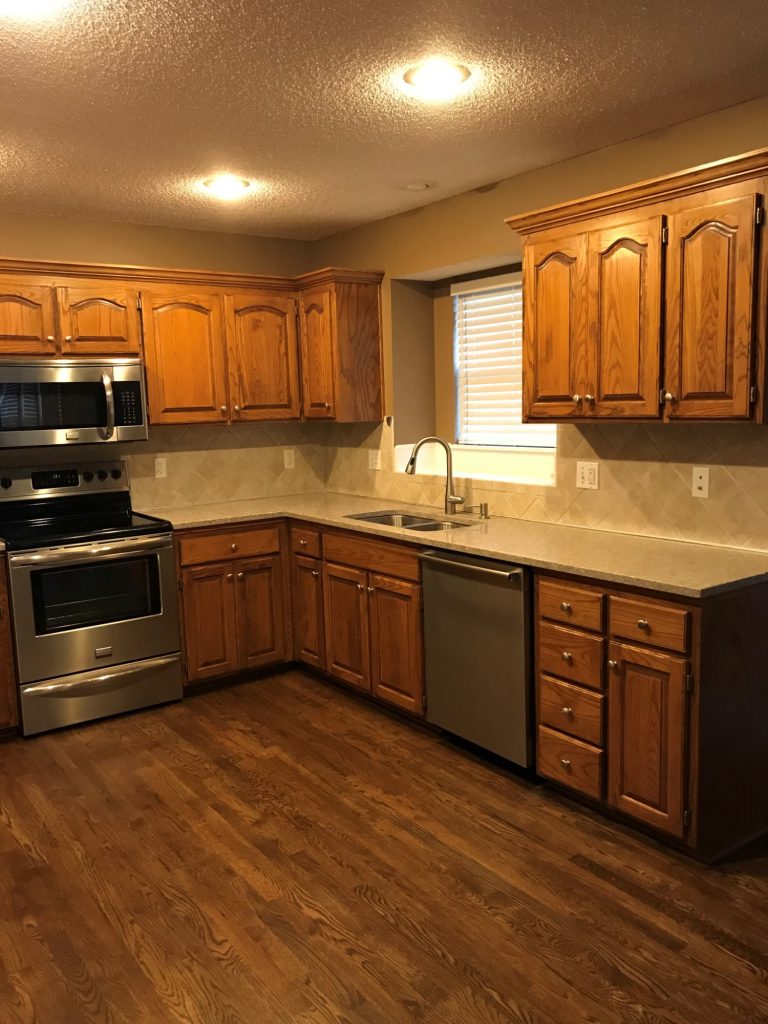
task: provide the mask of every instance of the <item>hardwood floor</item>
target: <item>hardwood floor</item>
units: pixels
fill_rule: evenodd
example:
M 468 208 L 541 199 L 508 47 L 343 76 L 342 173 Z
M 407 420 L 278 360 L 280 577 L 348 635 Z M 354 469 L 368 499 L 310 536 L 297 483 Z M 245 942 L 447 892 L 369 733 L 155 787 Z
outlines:
M 5 1024 L 278 1024 L 397 1024 L 416 1021 L 428 1024 L 723 1024 L 768 1022 L 768 854 L 713 869 L 701 866 L 552 796 L 549 790 L 503 772 L 325 683 L 292 673 L 198 696 L 179 705 L 0 746 L 0 1023 Z

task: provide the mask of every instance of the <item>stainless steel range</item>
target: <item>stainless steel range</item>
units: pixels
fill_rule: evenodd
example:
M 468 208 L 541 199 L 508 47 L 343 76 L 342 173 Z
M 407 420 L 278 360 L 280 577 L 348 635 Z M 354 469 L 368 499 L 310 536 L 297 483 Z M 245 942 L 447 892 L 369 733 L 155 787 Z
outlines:
M 182 685 L 177 606 L 177 587 L 171 523 L 132 511 L 126 465 L 122 461 L 55 468 L 4 470 L 0 482 L 0 534 L 7 552 L 23 734 L 28 735 L 182 697 Z

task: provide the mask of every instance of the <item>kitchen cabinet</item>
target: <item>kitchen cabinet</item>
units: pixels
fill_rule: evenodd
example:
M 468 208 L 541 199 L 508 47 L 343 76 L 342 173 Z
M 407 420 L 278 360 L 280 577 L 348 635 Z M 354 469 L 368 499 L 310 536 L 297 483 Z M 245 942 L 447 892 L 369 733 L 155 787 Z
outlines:
M 299 298 L 302 368 L 302 383 L 305 417 L 313 419 L 335 419 L 334 388 L 334 363 L 332 317 L 332 293 L 330 288 L 304 291 Z
M 141 348 L 141 329 L 137 289 L 117 281 L 97 282 L 73 282 L 57 286 L 33 275 L 17 277 L 0 274 L 0 354 L 11 356 L 93 356 L 112 355 L 124 356 L 139 355 Z
M 325 637 L 320 530 L 293 525 L 291 529 L 292 573 L 292 594 L 294 657 L 297 661 L 321 672 L 325 667 Z
M 323 570 L 326 649 L 326 670 L 331 676 L 371 694 L 380 700 L 417 715 L 424 714 L 423 636 L 420 567 L 416 551 L 402 545 L 371 540 L 337 531 L 326 533 L 323 544 L 325 560 Z
M 284 527 L 272 525 L 224 531 L 188 531 L 179 537 L 179 562 L 181 569 L 183 632 L 188 682 L 195 682 L 283 663 L 288 660 L 289 624 L 289 594 L 284 565 Z
M 12 729 L 18 724 L 18 712 L 17 685 L 7 581 L 7 572 L 4 561 L 0 563 L 0 732 Z
M 523 236 L 524 294 L 523 356 L 524 376 L 524 419 L 565 421 L 596 419 L 753 419 L 765 423 L 768 409 L 765 397 L 766 365 L 765 344 L 768 291 L 765 285 L 764 207 L 768 188 L 768 149 L 743 157 L 508 219 L 507 223 Z
M 537 772 L 553 783 L 711 860 L 726 854 L 768 829 L 768 799 L 763 782 L 765 770 L 768 653 L 763 620 L 768 608 L 768 585 L 756 584 L 693 601 L 670 599 L 664 595 L 539 573 L 535 585 Z

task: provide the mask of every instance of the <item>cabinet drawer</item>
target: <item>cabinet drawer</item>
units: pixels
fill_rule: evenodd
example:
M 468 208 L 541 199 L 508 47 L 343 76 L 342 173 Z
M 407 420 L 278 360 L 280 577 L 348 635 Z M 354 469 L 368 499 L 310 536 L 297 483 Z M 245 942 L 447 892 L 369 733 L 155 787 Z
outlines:
M 235 530 L 218 533 L 190 535 L 182 536 L 179 541 L 180 559 L 182 565 L 188 565 L 279 552 L 280 548 L 280 533 L 278 527 L 255 529 Z
M 322 553 L 321 532 L 317 529 L 295 525 L 291 527 L 291 548 L 294 553 L 320 559 Z
M 537 769 L 539 774 L 597 800 L 601 799 L 603 786 L 604 755 L 601 750 L 591 745 L 540 726 L 538 732 Z
M 603 689 L 603 662 L 604 642 L 602 638 L 541 621 L 538 627 L 538 668 L 542 672 L 576 682 L 594 689 Z
M 610 597 L 610 630 L 613 635 L 629 639 L 639 643 L 667 649 L 686 654 L 688 649 L 690 613 L 678 607 L 651 604 L 641 600 L 616 597 Z
M 323 535 L 323 548 L 324 556 L 327 561 L 343 565 L 353 566 L 416 582 L 421 580 L 421 567 L 418 557 L 417 549 L 385 541 L 381 542 L 350 533 L 342 533 L 328 532 Z
M 599 591 L 577 585 L 549 579 L 538 579 L 538 612 L 541 617 L 558 621 L 576 627 L 600 632 L 603 627 L 603 594 Z
M 573 685 L 557 681 L 542 675 L 538 682 L 538 723 L 563 732 L 600 747 L 603 742 L 603 711 L 604 697 Z

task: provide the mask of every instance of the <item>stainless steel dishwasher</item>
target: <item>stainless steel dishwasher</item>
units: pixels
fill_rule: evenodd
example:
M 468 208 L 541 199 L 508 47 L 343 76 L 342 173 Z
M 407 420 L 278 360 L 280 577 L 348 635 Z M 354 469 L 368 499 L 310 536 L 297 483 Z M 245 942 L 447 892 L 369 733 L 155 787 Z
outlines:
M 422 553 L 427 703 L 427 721 L 522 766 L 529 767 L 532 760 L 529 651 L 529 582 L 527 570 L 499 562 L 436 550 Z

